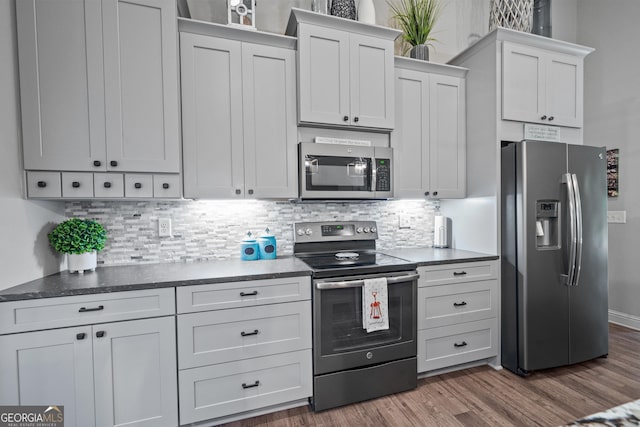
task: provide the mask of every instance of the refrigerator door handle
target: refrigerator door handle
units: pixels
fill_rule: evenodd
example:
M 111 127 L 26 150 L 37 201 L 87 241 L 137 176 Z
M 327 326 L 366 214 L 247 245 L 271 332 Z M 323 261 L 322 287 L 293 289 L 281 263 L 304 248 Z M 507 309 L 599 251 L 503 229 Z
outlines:
M 576 245 L 576 250 L 575 273 L 572 286 L 578 286 L 581 269 L 581 265 L 583 248 L 583 228 L 582 207 L 578 181 L 576 174 L 572 174 L 572 181 L 574 189 L 574 193 L 576 209 L 576 236 L 577 240 Z
M 568 270 L 567 274 L 561 274 L 561 278 L 565 279 L 566 286 L 572 286 L 574 282 L 576 266 L 577 239 L 576 232 L 576 210 L 575 195 L 572 175 L 568 173 L 562 175 L 562 183 L 567 185 L 567 195 L 569 211 L 569 255 Z

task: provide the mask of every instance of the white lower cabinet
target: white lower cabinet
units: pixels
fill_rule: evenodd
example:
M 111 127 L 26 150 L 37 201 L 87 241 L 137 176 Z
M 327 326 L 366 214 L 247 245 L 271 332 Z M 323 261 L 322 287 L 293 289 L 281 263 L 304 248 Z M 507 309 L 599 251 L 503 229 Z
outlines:
M 175 427 L 178 423 L 177 398 L 175 316 L 169 316 L 122 321 L 114 321 L 127 319 L 130 313 L 117 309 L 103 316 L 113 322 L 0 335 L 0 403 L 4 405 L 64 405 L 66 427 L 108 426 Z M 128 291 L 108 294 L 110 298 L 98 299 L 100 305 L 89 306 L 87 296 L 55 298 L 56 304 L 50 306 L 53 314 L 67 310 L 66 321 L 80 324 L 84 321 L 75 317 L 79 309 L 81 315 L 88 311 L 88 319 L 99 320 L 99 316 L 108 311 L 113 300 L 125 307 Z M 31 316 L 46 307 L 41 304 L 45 299 L 3 303 L 11 305 L 10 309 L 2 311 Z M 131 304 L 140 303 L 142 294 L 147 293 L 151 299 L 154 291 L 131 291 Z
M 422 373 L 490 358 L 497 356 L 499 352 L 498 331 L 498 296 L 497 261 L 480 261 L 476 262 L 448 264 L 422 267 L 418 269 L 420 276 L 418 284 L 418 372 Z
M 260 411 L 277 410 L 278 406 L 305 400 L 312 395 L 311 283 L 309 277 L 293 277 L 178 287 L 178 352 L 180 411 L 180 424 L 187 424 L 211 420 L 215 423 L 225 421 L 224 417 L 252 416 Z

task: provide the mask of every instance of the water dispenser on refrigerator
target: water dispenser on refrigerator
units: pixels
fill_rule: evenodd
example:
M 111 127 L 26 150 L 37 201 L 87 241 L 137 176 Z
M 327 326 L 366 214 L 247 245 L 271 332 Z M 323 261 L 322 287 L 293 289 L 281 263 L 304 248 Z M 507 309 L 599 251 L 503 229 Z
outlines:
M 556 249 L 560 247 L 559 240 L 560 231 L 559 228 L 560 223 L 559 219 L 559 201 L 555 200 L 536 200 L 536 249 Z

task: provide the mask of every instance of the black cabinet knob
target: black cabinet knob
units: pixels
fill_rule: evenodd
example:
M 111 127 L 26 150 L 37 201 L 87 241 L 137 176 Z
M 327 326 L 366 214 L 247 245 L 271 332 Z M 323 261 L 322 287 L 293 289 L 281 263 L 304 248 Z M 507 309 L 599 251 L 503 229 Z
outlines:
M 111 188 L 112 185 L 111 182 L 104 182 L 103 186 L 105 187 L 103 188 Z
M 430 192 L 428 191 L 424 193 L 425 196 L 429 196 Z
M 106 332 L 104 331 L 97 331 L 96 333 L 96 337 L 99 338 L 101 338 L 105 336 L 106 334 Z
M 252 195 L 254 192 L 254 190 L 253 189 L 249 189 L 248 192 L 248 194 Z
M 345 121 L 345 122 L 349 120 L 349 116 L 344 115 L 346 116 L 343 117 L 343 121 Z
M 47 185 L 45 181 L 39 181 L 38 180 L 37 185 L 39 188 L 43 188 Z
M 548 119 L 549 121 L 553 121 L 554 120 L 554 116 L 550 116 Z
M 437 190 L 436 192 L 435 190 L 433 193 L 434 196 L 437 196 L 438 194 Z
M 101 166 L 101 161 L 97 160 L 96 159 L 93 163 L 93 165 L 97 167 Z
M 240 195 L 241 194 L 241 190 L 240 189 L 236 189 L 235 192 L 236 195 Z
M 162 186 L 163 189 L 169 189 L 170 185 L 167 183 L 163 183 Z
M 118 166 L 118 162 L 114 160 L 112 160 L 111 162 L 110 160 L 110 164 L 112 167 L 116 167 Z
M 79 188 L 80 186 L 80 182 L 76 181 L 72 182 L 72 187 L 75 188 Z
M 544 114 L 541 118 L 541 120 L 546 120 L 547 118 L 546 114 L 545 116 Z
M 354 117 L 354 121 L 355 123 L 359 122 L 359 117 Z
M 81 340 L 85 339 L 86 335 L 85 333 L 78 333 L 76 336 L 77 340 Z
M 134 184 L 134 186 L 137 190 L 138 189 L 142 188 L 142 184 L 137 182 L 137 183 Z

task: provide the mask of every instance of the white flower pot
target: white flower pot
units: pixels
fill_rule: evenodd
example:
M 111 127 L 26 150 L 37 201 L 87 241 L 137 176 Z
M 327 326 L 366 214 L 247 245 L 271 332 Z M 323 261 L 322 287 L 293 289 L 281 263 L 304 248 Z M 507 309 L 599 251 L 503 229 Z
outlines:
M 67 254 L 67 259 L 68 269 L 70 273 L 77 272 L 81 274 L 86 270 L 90 270 L 94 272 L 97 265 L 97 251 L 90 252 L 81 254 Z

